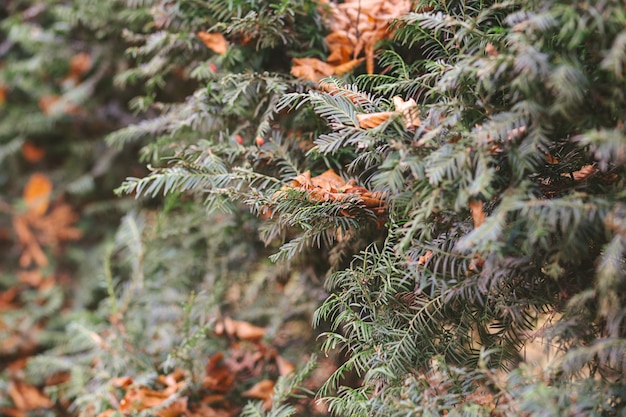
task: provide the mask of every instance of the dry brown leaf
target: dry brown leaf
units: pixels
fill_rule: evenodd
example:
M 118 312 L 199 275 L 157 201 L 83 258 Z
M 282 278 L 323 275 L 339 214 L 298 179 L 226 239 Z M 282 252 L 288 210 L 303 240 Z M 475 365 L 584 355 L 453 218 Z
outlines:
M 23 381 L 17 380 L 13 380 L 9 382 L 7 392 L 16 408 L 21 411 L 30 411 L 42 408 L 50 408 L 55 404 L 37 388 Z
M 269 410 L 272 405 L 272 396 L 274 392 L 274 381 L 266 379 L 260 381 L 254 385 L 248 390 L 242 393 L 242 397 L 248 398 L 259 399 L 263 401 L 263 410 Z
M 39 267 L 43 267 L 47 266 L 48 262 L 47 258 L 35 236 L 31 231 L 27 219 L 30 217 L 26 216 L 15 216 L 12 223 L 19 242 L 24 248 L 19 260 L 20 266 L 24 268 L 29 266 L 34 262 Z
M 371 192 L 364 187 L 356 186 L 355 180 L 351 180 L 346 183 L 344 179 L 337 174 L 331 168 L 323 173 L 315 177 L 311 177 L 309 170 L 293 179 L 290 185 L 284 187 L 274 194 L 274 199 L 280 198 L 285 190 L 292 189 L 307 191 L 311 200 L 320 202 L 331 201 L 345 201 L 350 199 L 356 197 L 367 207 L 372 209 L 378 215 L 385 214 L 383 194 L 376 192 Z
M 126 388 L 133 384 L 133 380 L 131 377 L 125 376 L 127 377 L 118 377 L 111 380 L 111 385 L 118 388 Z
M 212 391 L 223 393 L 229 392 L 232 388 L 235 378 L 235 372 L 231 371 L 231 369 L 222 362 L 223 358 L 223 353 L 217 353 L 209 358 L 206 367 L 206 375 L 203 381 L 203 387 Z
M 202 31 L 198 31 L 197 35 L 207 48 L 211 49 L 215 53 L 222 55 L 226 53 L 228 49 L 228 42 L 225 38 L 221 33 L 209 33 Z
M 4 105 L 6 102 L 6 100 L 8 92 L 8 88 L 6 85 L 2 84 L 0 84 L 0 106 Z
M 48 208 L 52 191 L 52 183 L 46 175 L 41 173 L 35 173 L 30 178 L 23 191 L 23 199 L 27 207 L 28 212 L 40 216 L 44 215 Z
M 76 80 L 80 80 L 92 67 L 92 60 L 91 56 L 87 53 L 83 52 L 75 55 L 70 59 L 70 70 L 67 78 L 72 78 Z
M 418 258 L 418 263 L 420 266 L 424 266 L 433 255 L 433 252 L 431 251 L 427 251 L 426 253 Z
M 277 355 L 275 359 L 276 360 L 276 364 L 278 368 L 279 373 L 281 376 L 285 376 L 291 373 L 292 373 L 295 368 L 295 365 L 291 362 L 285 359 L 281 356 Z
M 359 59 L 354 59 L 334 67 L 334 74 L 336 75 L 340 75 L 351 71 L 363 62 L 364 58 L 357 58 Z
M 575 181 L 579 182 L 585 180 L 592 175 L 600 171 L 599 170 L 594 164 L 593 164 L 589 164 L 591 165 L 586 165 L 584 166 L 580 169 L 571 173 L 571 175 Z M 569 174 L 560 174 L 564 176 L 569 176 Z
M 335 192 L 341 190 L 346 184 L 345 180 L 331 169 L 328 170 L 317 176 L 310 179 L 310 182 L 313 187 L 318 187 L 325 191 L 330 191 Z
M 499 55 L 499 54 L 495 46 L 491 43 L 487 43 L 487 44 L 485 47 L 485 53 L 490 56 L 495 57 Z
M 323 78 L 335 74 L 335 67 L 316 58 L 293 58 L 293 65 L 290 73 L 295 77 L 311 81 L 316 82 Z
M 25 160 L 31 163 L 35 163 L 41 161 L 45 155 L 45 150 L 35 145 L 31 141 L 26 141 L 21 148 L 21 153 Z
M 192 410 L 188 411 L 187 416 L 192 417 L 231 417 L 237 414 L 236 411 L 228 411 L 225 409 L 212 407 L 203 402 L 199 406 L 193 407 Z
M 417 104 L 413 98 L 409 99 L 408 101 L 404 101 L 400 96 L 394 96 L 393 100 L 395 111 L 402 114 L 404 124 L 407 129 L 412 129 L 421 125 L 421 121 L 419 117 L 419 112 Z
M 483 202 L 479 200 L 473 200 L 473 199 L 469 201 L 469 205 L 472 217 L 474 224 L 474 228 L 477 228 L 484 223 L 485 219 L 485 213 L 483 209 Z
M 225 317 L 221 323 L 217 325 L 215 331 L 217 335 L 221 335 L 225 333 L 229 336 L 234 336 L 242 340 L 254 341 L 259 340 L 265 335 L 265 329 L 251 324 L 247 322 L 234 320 L 229 317 Z
M 163 403 L 167 398 L 169 397 L 161 392 L 142 387 L 131 387 L 126 392 L 125 396 L 120 402 L 120 411 L 128 413 L 156 407 Z
M 553 156 L 549 153 L 545 153 L 546 163 L 548 164 L 555 165 L 559 163 L 558 159 Z
M 371 129 L 379 126 L 388 120 L 395 112 L 386 112 L 364 113 L 356 115 L 360 127 L 364 129 Z

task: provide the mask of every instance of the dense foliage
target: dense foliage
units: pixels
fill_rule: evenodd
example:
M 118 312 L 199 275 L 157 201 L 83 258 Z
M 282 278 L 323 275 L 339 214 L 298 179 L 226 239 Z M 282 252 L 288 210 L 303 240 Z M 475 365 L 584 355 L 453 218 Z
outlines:
M 13 337 L 33 322 L 41 332 L 26 351 L 0 345 L 13 360 L 4 361 L 0 387 L 15 392 L 22 380 L 45 388 L 57 410 L 79 415 L 185 412 L 189 415 L 307 415 L 319 412 L 296 394 L 319 388 L 307 378 L 314 363 L 300 360 L 318 351 L 311 342 L 319 330 L 322 350 L 337 356 L 338 369 L 324 376 L 319 393 L 333 416 L 624 415 L 626 404 L 625 206 L 626 10 L 621 1 L 443 1 L 393 2 L 400 15 L 382 22 L 382 1 L 159 1 L 49 2 L 10 1 L 1 28 L 8 38 L 0 47 L 2 191 L 13 200 L 0 201 L 10 220 L 0 226 L 15 231 L 1 242 L 8 248 L 1 286 L 9 292 L 19 280 L 22 294 L 4 299 L 13 307 L 0 324 L 0 332 Z M 36 226 L 67 200 L 81 212 L 80 229 L 96 231 L 64 252 L 62 243 L 77 238 L 38 239 L 52 265 L 39 263 L 18 225 Z M 46 171 L 61 186 L 50 212 L 20 193 L 34 170 Z M 79 289 L 63 294 L 62 286 L 33 285 L 33 273 L 60 283 L 69 274 Z M 152 404 L 129 395 L 140 385 L 168 398 Z M 98 219 L 112 221 L 111 206 L 125 214 L 114 237 Z M 222 393 L 213 380 L 227 371 L 234 375 Z M 253 390 L 271 380 L 275 400 Z M 301 372 L 284 372 L 285 356 L 303 367 Z M 136 150 L 148 173 L 128 163 Z M 106 193 L 115 187 L 122 198 L 111 201 Z M 146 407 L 125 406 L 132 397 Z M 242 397 L 263 400 L 243 406 Z M 46 155 L 34 162 L 32 148 Z M 26 369 L 14 364 L 28 355 Z M 297 330 L 312 321 L 316 330 Z M 45 382 L 62 374 L 62 384 Z

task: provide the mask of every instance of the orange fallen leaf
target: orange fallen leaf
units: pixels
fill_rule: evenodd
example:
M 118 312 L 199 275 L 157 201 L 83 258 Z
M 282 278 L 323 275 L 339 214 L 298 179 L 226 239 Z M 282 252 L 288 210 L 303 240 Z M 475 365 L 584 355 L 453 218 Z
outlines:
M 364 58 L 357 58 L 359 59 L 354 59 L 341 64 L 334 67 L 334 74 L 337 75 L 341 75 L 343 74 L 351 71 L 363 62 Z
M 364 129 L 371 129 L 379 126 L 388 120 L 395 112 L 386 112 L 364 113 L 356 115 L 360 127 Z
M 295 365 L 291 362 L 285 359 L 282 356 L 278 355 L 275 357 L 276 363 L 280 375 L 283 376 L 290 374 L 295 369 Z
M 72 78 L 78 80 L 92 68 L 92 59 L 90 55 L 86 52 L 82 52 L 75 55 L 70 59 L 70 68 L 68 78 Z
M 553 156 L 549 153 L 545 153 L 545 157 L 547 165 L 548 164 L 555 165 L 559 163 L 558 159 Z
M 24 268 L 30 266 L 33 262 L 40 267 L 44 267 L 48 265 L 47 257 L 43 251 L 36 237 L 30 229 L 28 219 L 31 216 L 25 215 L 15 216 L 12 223 L 19 242 L 24 248 L 19 260 L 20 266 Z
M 127 412 L 140 411 L 149 408 L 153 408 L 159 406 L 169 397 L 161 392 L 142 387 L 133 387 L 128 389 L 124 397 L 120 402 L 120 411 Z
M 495 57 L 497 57 L 499 54 L 495 46 L 491 43 L 487 43 L 487 44 L 485 47 L 485 53 L 490 56 Z
M 35 163 L 41 161 L 45 155 L 45 150 L 35 145 L 31 141 L 26 141 L 22 146 L 21 151 L 23 156 L 25 160 L 31 163 Z
M 221 335 L 225 333 L 229 336 L 234 336 L 240 339 L 252 341 L 261 339 L 265 333 L 265 329 L 261 327 L 255 326 L 247 322 L 234 320 L 229 317 L 225 317 L 223 321 L 217 325 L 215 330 L 216 334 Z
M 592 175 L 598 172 L 600 170 L 593 164 L 589 164 L 591 165 L 586 165 L 584 166 L 580 169 L 571 173 L 571 175 L 575 181 L 579 182 L 585 180 Z M 569 176 L 569 174 L 560 174 L 564 176 Z
M 471 199 L 469 202 L 469 206 L 474 224 L 474 228 L 477 228 L 484 223 L 485 219 L 485 213 L 483 209 L 483 202 L 479 200 L 475 200 Z
M 263 400 L 263 410 L 269 410 L 272 405 L 272 396 L 274 392 L 274 381 L 265 379 L 267 380 L 261 380 L 246 391 L 242 393 L 243 397 Z
M 293 65 L 290 72 L 295 77 L 311 81 L 316 82 L 323 78 L 335 74 L 335 67 L 316 58 L 293 58 Z
M 222 362 L 224 357 L 222 353 L 219 352 L 209 358 L 206 367 L 206 375 L 203 380 L 202 386 L 205 388 L 215 392 L 224 393 L 229 392 L 232 388 L 235 378 L 235 372 L 232 372 L 227 365 Z
M 23 381 L 17 380 L 13 380 L 9 382 L 7 392 L 13 403 L 18 410 L 25 411 L 30 411 L 41 408 L 50 408 L 55 404 L 37 388 Z
M 50 201 L 52 190 L 52 183 L 46 175 L 41 173 L 35 173 L 30 178 L 23 191 L 23 199 L 29 212 L 41 216 L 47 211 Z
M 228 42 L 225 38 L 221 33 L 208 33 L 204 31 L 198 31 L 197 35 L 207 48 L 211 49 L 215 53 L 222 55 L 226 53 L 228 49 Z
M 433 255 L 433 252 L 431 251 L 427 251 L 426 253 L 418 258 L 418 263 L 420 266 L 424 266 L 430 259 Z

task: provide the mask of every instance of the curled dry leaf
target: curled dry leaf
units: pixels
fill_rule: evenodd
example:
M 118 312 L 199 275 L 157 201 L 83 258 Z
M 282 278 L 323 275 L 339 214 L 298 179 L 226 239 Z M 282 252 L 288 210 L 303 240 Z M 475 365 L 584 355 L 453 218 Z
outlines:
M 197 34 L 198 38 L 203 42 L 206 47 L 210 49 L 214 52 L 218 54 L 222 55 L 226 53 L 228 49 L 228 42 L 225 38 L 221 33 L 208 33 L 200 30 Z

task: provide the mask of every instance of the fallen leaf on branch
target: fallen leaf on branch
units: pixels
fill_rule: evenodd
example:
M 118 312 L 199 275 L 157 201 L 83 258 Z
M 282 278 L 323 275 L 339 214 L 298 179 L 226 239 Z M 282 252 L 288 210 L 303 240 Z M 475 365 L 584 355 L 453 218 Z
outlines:
M 326 63 L 316 58 L 293 58 L 293 65 L 290 73 L 295 77 L 316 82 L 323 78 L 334 74 L 335 72 L 334 66 Z
M 340 4 L 326 0 L 322 2 L 329 13 L 325 15 L 331 33 L 324 38 L 330 52 L 326 62 L 336 65 L 340 65 L 352 60 L 357 59 L 363 55 L 366 63 L 366 70 L 369 75 L 374 72 L 375 46 L 379 41 L 386 39 L 391 35 L 389 25 L 391 21 L 405 14 L 411 10 L 412 2 L 407 0 L 347 0 Z
M 545 153 L 545 157 L 547 165 L 548 164 L 555 165 L 559 163 L 558 159 L 553 156 L 549 153 Z
M 420 266 L 424 266 L 432 257 L 433 256 L 433 252 L 431 251 L 427 251 L 426 253 L 418 258 L 418 263 Z
M 485 213 L 483 209 L 483 202 L 479 200 L 473 200 L 473 199 L 469 201 L 469 205 L 472 217 L 474 224 L 474 228 L 477 228 L 484 223 L 485 219 Z
M 200 30 L 197 34 L 198 38 L 203 42 L 206 47 L 210 49 L 214 52 L 218 54 L 222 55 L 226 53 L 228 49 L 228 42 L 225 38 L 221 33 L 208 33 Z
M 572 178 L 577 182 L 585 180 L 592 175 L 597 173 L 600 170 L 593 164 L 583 166 L 581 169 L 580 169 L 571 173 Z M 570 176 L 571 175 L 565 172 L 562 176 Z
M 52 190 L 52 183 L 46 175 L 40 173 L 36 173 L 31 176 L 24 189 L 22 197 L 27 207 L 28 212 L 38 216 L 42 216 L 47 211 L 50 201 Z
M 283 376 L 290 374 L 295 369 L 295 365 L 291 362 L 285 359 L 281 356 L 277 355 L 275 359 L 278 369 L 280 375 Z
M 19 260 L 20 266 L 27 267 L 33 263 L 42 268 L 48 264 L 47 258 L 43 251 L 42 246 L 48 246 L 54 249 L 58 249 L 60 243 L 65 241 L 76 240 L 82 237 L 82 231 L 71 225 L 79 219 L 69 205 L 59 201 L 49 210 L 52 191 L 52 183 L 45 174 L 36 173 L 31 176 L 23 191 L 23 199 L 27 209 L 26 213 L 16 214 L 13 218 L 13 228 L 20 244 L 22 245 L 23 250 Z
M 304 191 L 307 191 L 311 200 L 320 202 L 333 201 L 347 201 L 355 198 L 361 201 L 365 207 L 372 209 L 377 215 L 381 215 L 385 213 L 384 202 L 382 193 L 369 191 L 368 189 L 357 185 L 355 180 L 346 181 L 331 169 L 323 173 L 312 178 L 309 170 L 299 175 L 292 180 L 291 184 L 283 187 L 273 195 L 275 199 L 282 196 L 284 191 L 292 189 Z
M 358 114 L 356 116 L 360 127 L 364 129 L 371 129 L 379 126 L 388 120 L 392 116 L 394 115 L 394 112 L 381 112 Z
M 217 324 L 215 328 L 215 333 L 220 336 L 225 333 L 229 336 L 234 336 L 242 340 L 254 341 L 259 340 L 265 335 L 265 329 L 251 324 L 247 322 L 234 320 L 229 317 L 225 317 L 223 321 Z
M 0 106 L 4 105 L 6 102 L 7 95 L 8 91 L 8 87 L 6 85 L 2 84 L 0 84 Z
M 400 96 L 394 96 L 393 100 L 395 111 L 402 114 L 404 124 L 407 129 L 410 129 L 421 126 L 421 121 L 419 117 L 419 112 L 416 101 L 412 98 L 405 102 Z
M 263 409 L 267 411 L 271 408 L 272 404 L 272 396 L 274 392 L 274 381 L 265 379 L 260 381 L 254 385 L 248 390 L 242 393 L 242 397 L 249 398 L 258 399 L 263 401 Z
M 30 385 L 23 381 L 19 380 L 13 380 L 8 383 L 7 393 L 15 406 L 20 411 L 30 411 L 42 408 L 50 408 L 53 406 L 53 402 L 38 389 L 34 386 Z
M 236 373 L 231 370 L 223 361 L 224 357 L 222 353 L 217 353 L 210 357 L 206 366 L 206 373 L 202 385 L 205 388 L 215 392 L 224 393 L 231 391 L 234 383 Z
M 21 148 L 22 155 L 27 162 L 34 163 L 41 161 L 45 155 L 45 150 L 35 145 L 31 141 L 26 141 Z

